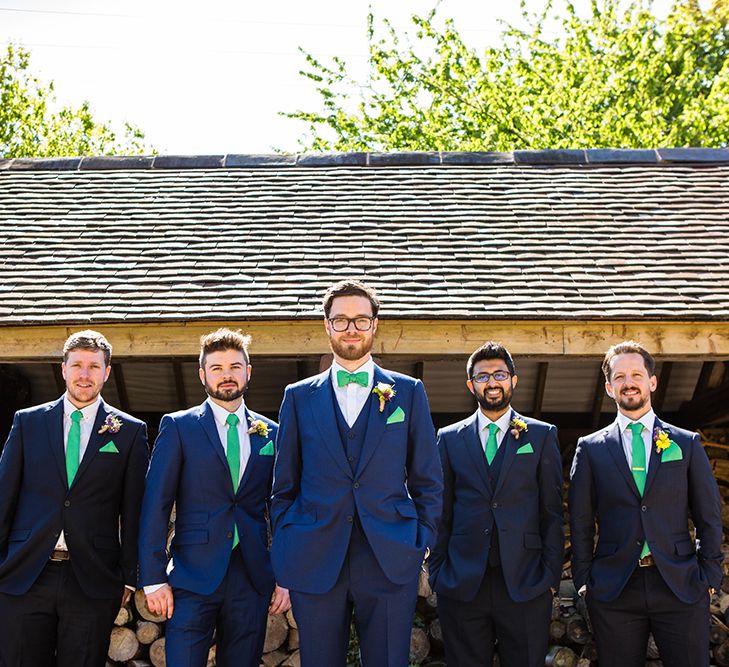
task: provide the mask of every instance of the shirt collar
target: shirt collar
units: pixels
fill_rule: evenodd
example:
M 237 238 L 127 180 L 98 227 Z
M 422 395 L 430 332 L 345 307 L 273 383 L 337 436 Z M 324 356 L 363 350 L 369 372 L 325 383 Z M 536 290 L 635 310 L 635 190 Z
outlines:
M 512 416 L 512 409 L 510 408 L 499 418 L 495 422 L 499 428 L 499 433 L 505 434 L 509 427 Z M 480 408 L 477 411 L 477 420 L 479 433 L 484 431 L 492 421 L 484 415 Z
M 82 413 L 82 421 L 95 421 L 101 402 L 100 396 L 91 404 L 80 409 Z M 70 419 L 71 414 L 77 410 L 79 410 L 70 400 L 67 393 L 64 393 L 63 401 L 64 407 L 64 416 Z
M 366 362 L 352 372 L 368 372 L 368 381 L 369 387 L 372 387 L 374 382 L 374 361 L 370 355 Z M 334 387 L 339 387 L 336 379 L 336 375 L 339 370 L 350 372 L 342 366 L 335 360 L 334 360 L 331 367 L 331 379 Z
M 617 419 L 619 427 L 621 433 L 624 433 L 630 424 L 638 422 L 642 424 L 649 432 L 652 431 L 656 417 L 654 411 L 651 409 L 638 420 L 633 420 L 622 413 L 618 410 Z
M 220 406 L 209 397 L 206 400 L 212 411 L 216 422 L 221 426 L 226 426 L 228 416 L 231 412 Z M 245 402 L 243 400 L 240 406 L 233 414 L 237 415 L 241 424 L 247 425 Z

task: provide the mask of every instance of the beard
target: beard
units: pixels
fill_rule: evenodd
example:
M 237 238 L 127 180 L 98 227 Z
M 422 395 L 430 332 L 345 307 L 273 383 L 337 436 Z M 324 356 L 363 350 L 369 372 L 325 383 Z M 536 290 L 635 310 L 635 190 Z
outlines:
M 628 397 L 624 396 L 622 392 L 621 392 L 616 402 L 619 408 L 621 408 L 626 411 L 631 412 L 642 409 L 648 403 L 648 397 L 642 394 Z
M 369 354 L 373 346 L 374 339 L 373 335 L 362 339 L 354 343 L 346 343 L 330 337 L 330 347 L 333 353 L 344 360 L 351 361 L 355 361 L 364 357 Z
M 227 402 L 233 401 L 241 397 L 245 398 L 248 388 L 247 383 L 241 387 L 236 383 L 235 387 L 224 389 L 215 388 L 208 384 L 207 380 L 205 380 L 204 387 L 207 394 L 212 398 Z
M 479 405 L 485 412 L 497 412 L 504 409 L 509 406 L 513 393 L 513 388 L 510 386 L 507 390 L 500 386 L 501 394 L 494 398 L 487 397 L 484 390 L 484 394 L 476 394 L 476 398 Z

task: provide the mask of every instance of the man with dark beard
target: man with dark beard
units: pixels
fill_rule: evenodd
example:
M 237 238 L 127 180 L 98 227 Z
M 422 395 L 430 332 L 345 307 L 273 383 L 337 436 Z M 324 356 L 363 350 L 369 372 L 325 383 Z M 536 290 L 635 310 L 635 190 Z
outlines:
M 379 368 L 370 355 L 378 323 L 379 302 L 374 290 L 358 281 L 341 281 L 328 290 L 324 298 L 325 328 L 335 360 L 325 372 L 287 387 L 281 407 L 271 513 L 274 533 L 271 556 L 278 582 L 290 589 L 293 609 L 298 624 L 302 667 L 345 667 L 352 614 L 360 641 L 362 667 L 407 667 L 420 566 L 433 542 L 441 506 L 442 478 L 435 442 L 434 431 L 423 385 L 418 379 Z
M 552 425 L 519 415 L 509 406 L 518 380 L 511 355 L 500 343 L 488 342 L 475 351 L 467 361 L 467 385 L 479 404 L 475 414 L 438 432 L 438 443 L 444 474 L 443 512 L 435 548 L 430 559 L 430 581 L 438 596 L 438 606 L 448 667 L 473 667 L 491 664 L 496 646 L 502 667 L 543 667 L 548 644 L 552 594 L 561 579 L 563 549 L 562 464 L 556 429 Z
M 585 595 L 597 643 L 600 667 L 637 667 L 645 664 L 646 647 L 651 631 L 665 667 L 704 667 L 709 665 L 709 593 L 722 583 L 722 529 L 720 495 L 699 436 L 661 421 L 651 409 L 651 393 L 656 390 L 655 361 L 645 348 L 633 341 L 626 341 L 610 347 L 603 361 L 606 393 L 618 404 L 617 420 L 607 428 L 580 439 L 573 459 L 569 497 L 571 524 L 573 579 L 581 594 Z M 594 539 L 596 518 L 599 524 L 597 544 Z M 695 537 L 689 529 L 689 515 L 695 528 Z
M 259 667 L 266 627 L 266 610 L 273 615 L 289 609 L 288 591 L 274 585 L 274 577 L 269 559 L 265 515 L 271 488 L 276 423 L 248 409 L 243 401 L 252 372 L 247 351 L 250 338 L 230 329 L 220 329 L 201 338 L 199 377 L 209 398 L 200 406 L 163 417 L 147 476 L 142 509 L 140 539 L 140 585 L 144 586 L 150 611 L 168 616 L 165 650 L 167 666 L 205 667 L 216 630 L 216 664 L 225 667 Z M 170 546 L 171 558 L 168 564 L 166 543 L 170 513 L 174 502 L 176 506 L 175 534 Z

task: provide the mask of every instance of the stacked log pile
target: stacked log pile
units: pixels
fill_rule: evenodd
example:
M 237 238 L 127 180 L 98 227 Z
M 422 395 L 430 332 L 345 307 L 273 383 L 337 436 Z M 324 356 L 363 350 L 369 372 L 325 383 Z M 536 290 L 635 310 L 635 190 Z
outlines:
M 571 578 L 571 547 L 569 527 L 565 525 L 566 545 L 563 578 L 558 594 L 554 598 L 550 634 L 550 645 L 544 667 L 598 667 L 596 648 L 584 602 L 576 593 Z M 164 620 L 148 610 L 143 592 L 137 590 L 132 603 L 119 612 L 112 632 L 107 667 L 164 667 Z M 725 537 L 723 548 L 725 554 L 723 586 L 711 600 L 711 667 L 729 667 L 729 543 L 726 538 L 729 534 L 729 433 L 725 430 L 705 430 L 702 435 L 722 496 L 722 515 Z M 416 613 L 411 639 L 411 666 L 446 667 L 440 623 L 437 616 L 437 596 L 429 589 L 426 576 L 421 576 Z M 298 628 L 292 612 L 269 618 L 261 667 L 300 667 Z M 651 636 L 646 655 L 646 667 L 660 667 L 662 663 L 655 643 Z M 348 658 L 348 667 L 359 667 L 358 645 L 354 631 Z M 215 648 L 213 644 L 208 657 L 208 667 L 215 666 Z M 494 658 L 494 666 L 498 667 L 498 658 Z M 565 471 L 565 481 L 569 472 L 568 467 Z

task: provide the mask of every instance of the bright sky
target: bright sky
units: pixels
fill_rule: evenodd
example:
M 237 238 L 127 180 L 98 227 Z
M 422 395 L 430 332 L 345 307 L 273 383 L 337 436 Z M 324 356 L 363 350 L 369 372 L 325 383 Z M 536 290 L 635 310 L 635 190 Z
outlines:
M 343 57 L 359 79 L 366 70 L 366 16 L 370 5 L 376 17 L 386 17 L 398 28 L 410 27 L 409 17 L 414 13 L 424 15 L 434 6 L 436 0 L 271 0 L 262 3 L 249 0 L 208 0 L 204 3 L 183 0 L 25 0 L 0 0 L 0 45 L 11 41 L 30 49 L 32 71 L 44 80 L 54 80 L 59 101 L 76 105 L 87 98 L 96 117 L 119 125 L 126 120 L 140 127 L 161 154 L 267 153 L 276 148 L 297 153 L 297 140 L 305 130 L 305 124 L 278 116 L 278 111 L 318 110 L 321 104 L 312 84 L 297 73 L 305 65 L 298 46 L 325 62 L 335 55 Z M 500 33 L 499 19 L 518 24 L 520 17 L 518 0 L 441 0 L 438 16 L 452 18 L 468 44 L 478 49 L 494 41 Z M 662 16 L 672 4 L 671 0 L 654 0 L 654 11 Z M 526 0 L 531 11 L 541 10 L 545 0 Z M 588 8 L 590 0 L 574 0 L 577 8 Z

